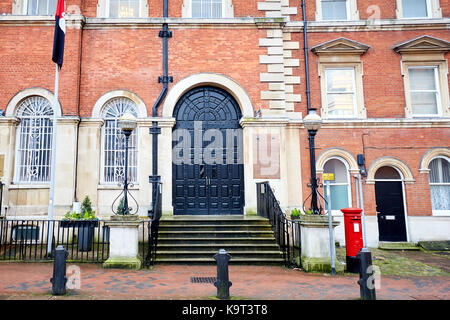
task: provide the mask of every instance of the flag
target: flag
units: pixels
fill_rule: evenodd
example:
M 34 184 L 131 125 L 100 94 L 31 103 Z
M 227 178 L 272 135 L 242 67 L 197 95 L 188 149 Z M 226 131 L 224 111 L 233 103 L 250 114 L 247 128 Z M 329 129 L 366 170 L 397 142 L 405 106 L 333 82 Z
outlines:
M 56 12 L 55 17 L 56 22 L 55 23 L 54 41 L 52 58 L 53 62 L 57 63 L 60 69 L 63 63 L 64 45 L 66 27 L 65 20 L 65 14 L 64 9 L 65 5 L 64 0 L 58 0 Z

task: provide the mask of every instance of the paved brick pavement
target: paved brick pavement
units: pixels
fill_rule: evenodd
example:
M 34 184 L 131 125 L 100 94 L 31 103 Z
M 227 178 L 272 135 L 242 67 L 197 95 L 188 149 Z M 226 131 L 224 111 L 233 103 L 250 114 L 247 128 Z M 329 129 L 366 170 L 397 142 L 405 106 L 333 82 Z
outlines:
M 69 290 L 69 295 L 61 299 L 206 299 L 216 296 L 216 288 L 211 284 L 198 284 L 189 282 L 192 276 L 215 276 L 216 270 L 215 266 L 158 265 L 151 269 L 137 270 L 103 269 L 99 264 L 77 264 L 81 272 L 81 288 Z M 230 266 L 231 295 L 239 299 L 285 300 L 314 300 L 331 299 L 336 300 L 359 299 L 359 287 L 356 282 L 358 278 L 357 275 L 343 275 L 333 276 L 321 274 L 309 274 L 301 271 L 275 266 Z M 51 299 L 51 278 L 53 265 L 49 263 L 0 263 L 0 299 Z M 441 299 L 450 300 L 450 277 L 407 277 L 381 276 L 381 288 L 377 290 L 377 298 L 393 300 L 430 299 L 434 300 Z

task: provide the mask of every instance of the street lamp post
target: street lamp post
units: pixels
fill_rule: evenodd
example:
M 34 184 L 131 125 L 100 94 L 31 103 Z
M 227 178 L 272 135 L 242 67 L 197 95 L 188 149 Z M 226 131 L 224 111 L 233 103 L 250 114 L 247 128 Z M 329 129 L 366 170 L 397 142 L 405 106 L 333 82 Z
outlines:
M 309 134 L 308 141 L 309 139 L 310 159 L 311 183 L 310 182 L 311 192 L 311 210 L 313 214 L 320 214 L 320 210 L 318 206 L 317 196 L 317 192 L 318 186 L 316 172 L 315 147 L 315 136 L 317 132 L 320 128 L 322 124 L 322 119 L 317 113 L 315 109 L 311 109 L 307 116 L 303 120 L 304 125 L 307 130 Z
M 125 136 L 125 153 L 124 176 L 124 187 L 123 194 L 124 192 L 123 209 L 123 215 L 129 215 L 128 198 L 127 196 L 128 192 L 128 148 L 129 138 L 132 133 L 132 131 L 136 128 L 137 122 L 135 117 L 128 112 L 121 117 L 119 119 L 118 125 L 122 132 Z

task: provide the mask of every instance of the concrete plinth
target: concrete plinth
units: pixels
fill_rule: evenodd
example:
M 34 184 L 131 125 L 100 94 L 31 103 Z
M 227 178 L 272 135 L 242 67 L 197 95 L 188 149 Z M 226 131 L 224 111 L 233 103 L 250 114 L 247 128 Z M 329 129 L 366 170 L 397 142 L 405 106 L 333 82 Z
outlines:
M 136 269 L 140 269 L 142 264 L 138 252 L 138 229 L 141 222 L 138 216 L 130 215 L 123 216 L 121 215 L 116 215 L 111 217 L 110 221 L 105 222 L 105 225 L 110 228 L 110 249 L 109 257 L 103 264 L 103 268 L 117 268 Z
M 328 216 L 324 215 L 300 215 L 301 247 L 302 257 L 301 255 L 302 268 L 306 271 L 327 272 L 331 272 L 331 257 L 329 233 L 329 227 Z M 344 272 L 344 266 L 335 259 L 335 264 L 336 272 Z M 340 224 L 334 219 L 332 224 L 333 229 Z

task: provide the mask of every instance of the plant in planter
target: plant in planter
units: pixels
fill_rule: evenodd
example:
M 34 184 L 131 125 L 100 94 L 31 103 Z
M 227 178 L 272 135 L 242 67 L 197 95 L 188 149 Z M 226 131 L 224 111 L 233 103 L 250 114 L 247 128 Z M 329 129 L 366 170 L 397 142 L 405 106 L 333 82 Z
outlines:
M 92 210 L 92 205 L 90 200 L 88 196 L 86 196 L 82 204 L 81 208 L 81 212 L 67 212 L 60 224 L 61 227 L 67 228 L 71 228 L 77 227 L 78 231 L 78 251 L 91 251 L 95 228 L 98 226 L 98 219 L 95 215 L 95 211 Z
M 300 210 L 299 210 L 296 208 L 294 208 L 291 212 L 291 218 L 292 220 L 297 219 L 301 218 L 300 217 Z
M 300 226 L 299 221 L 295 221 L 297 222 L 293 222 L 293 229 L 292 227 L 293 235 L 293 245 L 296 247 L 300 247 Z M 291 211 L 291 220 L 299 220 L 300 218 L 301 213 L 299 209 L 295 208 Z

